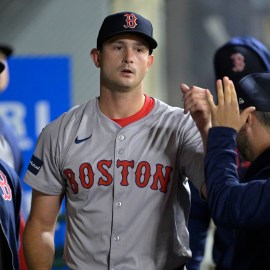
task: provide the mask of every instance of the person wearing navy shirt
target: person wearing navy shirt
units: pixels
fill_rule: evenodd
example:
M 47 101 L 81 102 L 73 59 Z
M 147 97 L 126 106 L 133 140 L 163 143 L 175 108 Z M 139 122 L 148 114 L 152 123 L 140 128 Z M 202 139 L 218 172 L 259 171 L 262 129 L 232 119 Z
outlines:
M 4 269 L 19 270 L 19 241 L 20 220 L 21 198 L 22 192 L 21 187 L 20 180 L 16 172 L 6 163 L 0 159 L 0 269 Z M 1 61 L 0 64 L 0 73 L 4 70 L 5 66 Z M 0 143 L 2 143 L 1 138 L 0 139 Z
M 18 140 L 14 131 L 10 125 L 0 116 L 0 133 L 1 139 L 0 150 L 0 158 L 4 160 L 7 164 L 14 168 L 18 175 L 21 176 L 23 165 L 23 159 L 22 152 L 18 144 Z M 9 84 L 10 78 L 8 59 L 12 56 L 13 50 L 11 46 L 4 44 L 0 44 L 0 61 L 5 67 L 0 75 L 0 94 L 6 90 Z
M 11 125 L 2 117 L 0 117 L 0 158 L 4 161 L 11 167 L 15 170 L 19 177 L 23 176 L 22 175 L 23 163 L 23 158 L 22 151 L 19 146 L 18 139 Z M 1 43 L 0 46 L 0 62 L 2 67 L 2 71 L 0 74 L 0 94 L 5 91 L 8 87 L 10 80 L 9 63 L 9 59 L 13 54 L 14 49 L 10 45 Z M 20 269 L 25 270 L 27 269 L 22 245 L 20 243 Z M 20 229 L 20 235 L 22 235 L 24 230 L 25 224 L 25 220 L 21 211 L 21 215 L 20 222 L 21 222 Z
M 236 87 L 239 80 L 249 74 L 260 72 L 270 72 L 270 53 L 267 47 L 259 40 L 251 36 L 244 36 L 240 35 L 231 38 L 223 45 L 216 50 L 213 59 L 213 64 L 215 76 L 216 79 L 221 79 L 225 76 L 228 76 L 232 80 Z M 191 206 L 188 226 L 190 234 L 190 247 L 192 251 L 192 256 L 187 265 L 187 270 L 200 270 L 200 265 L 204 257 L 205 250 L 205 246 L 209 228 L 211 226 L 211 216 L 209 211 L 207 202 L 201 198 L 197 189 L 190 182 L 191 196 Z M 222 226 L 215 226 L 214 228 L 212 252 L 213 261 L 217 270 L 231 270 L 232 250 L 234 239 L 234 230 L 231 228 L 226 228 Z M 242 159 L 240 155 L 237 155 L 237 165 L 239 177 L 241 180 L 250 163 Z M 212 92 L 215 100 L 216 98 L 216 93 Z
M 20 217 L 21 195 L 21 187 L 19 178 L 15 171 L 8 165 L 4 161 L 0 160 L 0 269 L 7 269 L 16 270 L 20 269 L 19 264 L 19 239 Z
M 217 81 L 218 105 L 215 105 L 211 93 L 207 90 L 206 95 L 211 111 L 212 126 L 209 130 L 205 160 L 205 172 L 207 191 L 207 199 L 213 220 L 215 224 L 235 229 L 235 238 L 231 270 L 263 270 L 270 269 L 270 176 L 270 73 L 254 73 L 242 78 L 235 89 L 232 81 L 226 78 Z M 241 182 L 237 171 L 237 158 L 236 146 L 244 159 L 251 162 Z

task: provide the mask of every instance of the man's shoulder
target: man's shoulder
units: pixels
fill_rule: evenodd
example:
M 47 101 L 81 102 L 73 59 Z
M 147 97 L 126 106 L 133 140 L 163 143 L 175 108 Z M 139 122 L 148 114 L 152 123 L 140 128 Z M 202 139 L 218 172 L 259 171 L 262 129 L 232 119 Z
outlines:
M 184 114 L 184 112 L 183 108 L 179 107 L 173 106 L 159 99 L 155 98 L 153 99 L 155 99 L 156 107 L 157 107 L 159 111 L 163 111 L 164 113 L 173 114 Z
M 71 108 L 66 112 L 61 115 L 57 118 L 48 124 L 44 129 L 49 130 L 53 129 L 63 127 L 63 128 L 67 126 L 76 124 L 79 121 L 84 117 L 88 115 L 89 116 L 93 115 L 97 109 L 97 103 L 96 99 L 91 99 L 79 105 L 76 105 Z

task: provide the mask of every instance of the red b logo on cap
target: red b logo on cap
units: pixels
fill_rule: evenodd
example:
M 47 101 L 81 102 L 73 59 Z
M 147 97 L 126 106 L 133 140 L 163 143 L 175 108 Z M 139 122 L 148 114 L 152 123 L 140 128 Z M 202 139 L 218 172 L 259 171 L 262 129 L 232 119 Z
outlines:
M 126 18 L 126 25 L 123 26 L 126 28 L 135 28 L 137 26 L 136 19 L 137 21 L 137 17 L 133 14 L 126 14 L 124 15 Z

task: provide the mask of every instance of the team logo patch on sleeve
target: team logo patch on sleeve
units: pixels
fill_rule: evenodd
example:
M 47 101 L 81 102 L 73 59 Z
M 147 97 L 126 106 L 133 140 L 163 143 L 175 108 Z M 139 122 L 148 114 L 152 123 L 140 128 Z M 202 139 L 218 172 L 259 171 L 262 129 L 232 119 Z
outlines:
M 34 174 L 35 175 L 37 175 L 43 164 L 43 161 L 37 158 L 36 156 L 32 155 L 32 157 L 28 166 L 28 170 Z

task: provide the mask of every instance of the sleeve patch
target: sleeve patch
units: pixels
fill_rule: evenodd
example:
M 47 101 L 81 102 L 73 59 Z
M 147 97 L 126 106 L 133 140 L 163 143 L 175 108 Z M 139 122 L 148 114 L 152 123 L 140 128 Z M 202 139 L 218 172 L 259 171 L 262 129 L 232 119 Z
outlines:
M 28 170 L 34 174 L 35 175 L 37 175 L 41 168 L 43 164 L 43 161 L 37 158 L 36 156 L 32 155 L 32 157 L 28 166 Z

